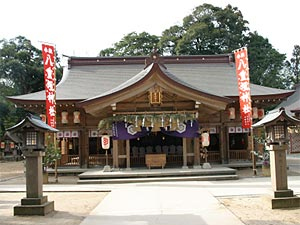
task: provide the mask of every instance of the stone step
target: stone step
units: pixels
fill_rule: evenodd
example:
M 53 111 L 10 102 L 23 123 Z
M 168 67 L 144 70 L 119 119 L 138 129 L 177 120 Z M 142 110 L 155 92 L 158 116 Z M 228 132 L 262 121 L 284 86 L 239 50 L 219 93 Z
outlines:
M 196 176 L 192 176 L 162 177 L 157 177 L 129 178 L 125 178 L 99 179 L 101 178 L 95 179 L 80 179 L 76 182 L 79 184 L 109 184 L 130 183 L 137 183 L 154 182 L 175 181 L 207 181 L 228 180 L 235 180 L 239 178 L 238 175 L 234 174 L 229 174 L 231 175 L 216 175 Z

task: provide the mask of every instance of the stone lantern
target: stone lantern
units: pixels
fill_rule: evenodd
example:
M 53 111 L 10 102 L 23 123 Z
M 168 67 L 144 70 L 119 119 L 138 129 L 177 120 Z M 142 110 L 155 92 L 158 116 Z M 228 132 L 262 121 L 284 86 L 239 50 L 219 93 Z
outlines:
M 299 125 L 300 121 L 290 116 L 286 113 L 284 108 L 280 108 L 279 110 L 272 113 L 267 114 L 262 120 L 253 125 L 253 128 L 264 126 L 266 133 L 266 148 L 270 153 L 270 165 L 271 175 L 272 187 L 274 194 L 273 198 L 271 200 L 272 209 L 279 208 L 300 207 L 300 198 L 294 195 L 292 190 L 288 189 L 287 174 L 286 152 L 288 148 L 288 142 L 287 127 L 290 126 Z
M 18 134 L 22 139 L 22 151 L 26 158 L 26 198 L 21 199 L 21 205 L 14 206 L 14 215 L 45 215 L 50 212 L 54 211 L 54 202 L 52 201 L 49 202 L 47 196 L 43 196 L 43 181 L 42 162 L 42 158 L 45 154 L 44 150 L 45 150 L 44 142 L 45 132 L 57 132 L 58 130 L 49 126 L 45 123 L 38 117 L 29 114 L 29 115 L 18 124 L 6 130 L 13 134 Z

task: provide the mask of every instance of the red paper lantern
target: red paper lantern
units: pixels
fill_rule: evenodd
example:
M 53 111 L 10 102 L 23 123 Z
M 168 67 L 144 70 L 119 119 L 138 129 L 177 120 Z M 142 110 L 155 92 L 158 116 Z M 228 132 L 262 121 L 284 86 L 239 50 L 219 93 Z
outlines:
M 258 119 L 262 119 L 264 116 L 264 109 L 258 109 Z

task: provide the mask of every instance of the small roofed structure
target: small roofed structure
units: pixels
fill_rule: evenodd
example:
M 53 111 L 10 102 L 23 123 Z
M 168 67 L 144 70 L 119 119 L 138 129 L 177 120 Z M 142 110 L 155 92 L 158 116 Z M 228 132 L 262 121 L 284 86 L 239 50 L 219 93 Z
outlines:
M 285 141 L 285 140 L 287 136 L 287 127 L 300 125 L 300 120 L 297 119 L 293 117 L 286 113 L 285 108 L 280 108 L 279 111 L 274 111 L 266 115 L 263 119 L 252 125 L 253 128 L 264 127 L 265 127 L 267 134 L 268 141 L 272 143 L 275 142 L 281 141 Z M 273 129 L 271 131 L 271 128 L 275 128 Z
M 23 148 L 25 145 L 29 146 L 27 142 L 29 141 L 29 139 L 33 141 L 33 139 L 37 140 L 37 143 L 32 143 L 32 146 L 35 146 L 35 151 L 36 149 L 37 145 L 40 150 L 44 149 L 44 147 L 42 143 L 44 143 L 44 135 L 39 135 L 33 132 L 38 131 L 40 132 L 38 133 L 52 132 L 50 133 L 57 132 L 59 131 L 43 122 L 40 118 L 35 116 L 31 114 L 28 114 L 22 121 L 12 127 L 11 127 L 7 129 L 7 133 L 11 136 L 19 137 L 22 140 L 23 144 Z M 24 137 L 24 135 L 33 135 L 31 138 L 27 136 Z
M 297 119 L 291 116 L 285 112 L 285 108 L 281 107 L 280 110 L 275 112 L 275 111 L 268 113 L 263 119 L 252 125 L 253 128 L 255 128 L 263 126 L 268 126 L 273 124 L 280 120 L 280 121 L 285 120 L 291 125 L 295 125 L 299 124 L 300 126 L 300 120 Z

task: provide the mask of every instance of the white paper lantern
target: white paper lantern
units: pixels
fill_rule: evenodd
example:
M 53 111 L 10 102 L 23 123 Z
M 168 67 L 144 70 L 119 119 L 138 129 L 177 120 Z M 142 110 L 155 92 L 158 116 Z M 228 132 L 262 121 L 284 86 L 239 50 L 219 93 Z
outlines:
M 61 111 L 61 123 L 63 124 L 67 124 L 68 122 L 68 112 L 67 111 L 63 111 L 62 113 Z
M 252 110 L 252 117 L 253 119 L 257 119 L 258 117 L 258 108 L 257 107 L 253 107 Z
M 234 107 L 230 107 L 229 110 L 229 119 L 233 119 L 231 120 L 235 119 L 235 108 Z
M 73 114 L 73 122 L 76 124 L 80 123 L 80 112 L 78 111 L 74 111 Z

